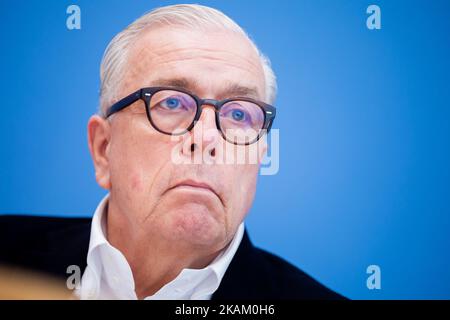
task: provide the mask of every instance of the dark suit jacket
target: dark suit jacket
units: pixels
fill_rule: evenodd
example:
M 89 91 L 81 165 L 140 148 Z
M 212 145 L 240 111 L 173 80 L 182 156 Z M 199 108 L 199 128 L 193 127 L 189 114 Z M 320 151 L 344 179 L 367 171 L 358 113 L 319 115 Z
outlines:
M 86 267 L 90 236 L 91 224 L 91 218 L 68 218 L 17 216 L 0 216 L 0 264 L 15 265 L 49 273 L 55 276 L 67 278 L 66 270 L 69 265 L 78 265 L 83 271 Z M 302 271 L 279 257 L 253 246 L 246 231 L 245 232 L 242 241 L 217 290 L 211 299 L 343 299 L 343 297 L 322 285 Z

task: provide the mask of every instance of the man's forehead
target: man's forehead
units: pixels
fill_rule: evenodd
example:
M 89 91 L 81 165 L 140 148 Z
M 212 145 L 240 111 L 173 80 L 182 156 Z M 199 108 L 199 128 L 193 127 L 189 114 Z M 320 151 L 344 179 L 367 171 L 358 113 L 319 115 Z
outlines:
M 214 82 L 220 82 L 220 90 L 213 90 L 219 95 L 245 96 L 262 99 L 264 98 L 264 75 L 259 57 L 256 52 L 246 39 L 239 35 L 228 34 L 224 31 L 220 34 L 214 32 L 203 35 L 203 40 L 200 39 L 202 35 L 194 31 L 162 28 L 149 31 L 142 35 L 130 51 L 129 62 L 127 69 L 127 82 L 138 81 L 139 85 L 154 86 L 172 86 L 181 87 L 196 93 L 205 88 L 205 83 L 212 86 Z M 201 74 L 208 74 L 208 80 Z M 221 34 L 226 38 L 220 41 Z
M 145 31 L 139 36 L 130 51 L 133 56 L 143 61 L 151 59 L 170 57 L 174 55 L 180 55 L 187 59 L 195 58 L 199 55 L 208 56 L 219 56 L 223 58 L 234 59 L 239 59 L 244 62 L 257 68 L 261 67 L 260 59 L 256 50 L 249 39 L 243 35 L 232 31 L 220 30 L 222 31 L 203 31 L 194 29 L 192 30 L 174 26 L 176 27 L 160 27 Z

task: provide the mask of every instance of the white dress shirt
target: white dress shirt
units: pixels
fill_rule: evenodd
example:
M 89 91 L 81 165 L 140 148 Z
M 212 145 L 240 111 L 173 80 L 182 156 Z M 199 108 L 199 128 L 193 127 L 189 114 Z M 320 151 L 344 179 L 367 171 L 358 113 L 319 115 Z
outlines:
M 82 277 L 81 286 L 75 291 L 80 299 L 137 299 L 132 271 L 124 255 L 117 249 L 110 244 L 106 238 L 105 209 L 109 197 L 108 193 L 100 202 L 93 216 L 86 269 Z M 144 299 L 184 299 L 209 300 L 218 287 L 225 273 L 241 242 L 244 231 L 244 223 L 240 224 L 234 237 L 230 243 L 209 265 L 202 269 L 183 269 L 177 277 L 165 285 L 153 295 Z

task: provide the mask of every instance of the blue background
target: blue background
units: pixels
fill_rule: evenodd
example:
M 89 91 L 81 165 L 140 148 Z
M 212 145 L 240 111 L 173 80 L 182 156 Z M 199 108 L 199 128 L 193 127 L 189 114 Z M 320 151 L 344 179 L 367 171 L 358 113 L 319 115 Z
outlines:
M 272 61 L 279 83 L 278 114 L 274 127 L 280 129 L 280 170 L 277 175 L 260 177 L 256 199 L 247 222 L 253 240 L 260 246 L 277 253 L 335 290 L 351 298 L 370 299 L 450 298 L 450 200 L 450 127 L 449 122 L 450 80 L 450 1 L 236 1 L 199 1 L 222 10 L 243 26 Z M 0 175 L 0 213 L 18 213 L 73 216 L 90 216 L 105 192 L 95 183 L 93 167 L 87 147 L 86 122 L 98 107 L 99 65 L 103 50 L 113 36 L 143 13 L 157 6 L 173 3 L 164 1 L 0 1 L 1 60 Z M 371 31 L 366 28 L 366 8 L 373 3 L 380 5 L 382 14 L 382 29 Z M 81 7 L 82 30 L 69 31 L 66 27 L 66 7 L 75 3 Z M 381 266 L 382 290 L 368 290 L 366 286 L 366 267 L 372 264 Z

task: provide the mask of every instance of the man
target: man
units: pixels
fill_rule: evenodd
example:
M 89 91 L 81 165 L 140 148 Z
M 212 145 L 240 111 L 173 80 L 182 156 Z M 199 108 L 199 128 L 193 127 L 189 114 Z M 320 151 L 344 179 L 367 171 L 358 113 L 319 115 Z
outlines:
M 79 266 L 84 273 L 77 293 L 81 299 L 152 299 L 303 298 L 336 299 L 342 298 L 282 259 L 252 246 L 243 223 L 253 201 L 260 162 L 266 150 L 263 137 L 270 128 L 275 116 L 275 108 L 270 105 L 275 99 L 276 87 L 275 78 L 268 61 L 238 25 L 219 11 L 199 5 L 175 5 L 157 9 L 138 19 L 113 39 L 106 50 L 101 67 L 101 87 L 100 114 L 92 116 L 88 124 L 88 141 L 98 185 L 110 191 L 97 208 L 92 219 L 75 219 L 2 217 L 3 237 L 2 259 L 6 262 L 20 264 L 64 276 L 68 266 Z M 256 154 L 257 161 L 229 161 L 236 153 L 249 160 L 251 154 Z

